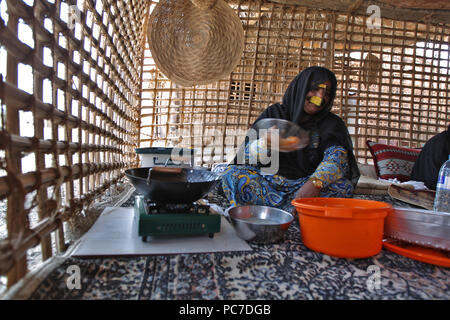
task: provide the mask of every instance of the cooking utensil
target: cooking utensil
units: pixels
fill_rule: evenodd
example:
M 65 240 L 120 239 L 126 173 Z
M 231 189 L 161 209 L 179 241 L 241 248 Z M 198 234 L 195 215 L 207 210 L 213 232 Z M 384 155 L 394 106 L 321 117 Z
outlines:
M 302 240 L 305 245 L 312 250 L 324 253 L 335 257 L 352 258 L 366 258 L 377 254 L 381 251 L 382 247 L 384 220 L 387 214 L 393 207 L 389 204 L 378 201 L 341 198 L 302 198 L 291 201 L 298 213 Z
M 277 129 L 276 133 L 279 135 L 278 147 L 272 143 L 271 146 L 274 149 L 283 152 L 290 152 L 298 149 L 305 148 L 309 143 L 309 132 L 303 129 L 294 122 L 282 119 L 271 118 L 267 118 L 258 121 L 253 127 L 253 129 L 258 130 L 267 130 L 267 138 L 270 140 L 272 136 L 270 130 Z
M 395 207 L 388 214 L 385 220 L 384 229 L 384 233 L 385 237 L 401 240 L 410 243 L 427 247 L 446 250 L 450 251 L 450 214 L 448 213 L 419 209 Z
M 153 177 L 152 172 L 156 172 L 169 173 L 176 174 L 174 175 L 168 175 L 168 177 L 173 179 L 174 178 L 181 181 L 184 181 L 185 177 L 185 175 L 181 167 L 150 167 L 148 171 L 147 179 L 146 180 L 147 184 L 151 184 L 152 175 Z
M 243 206 L 231 207 L 224 212 L 229 217 L 239 237 L 247 241 L 258 243 L 275 243 L 281 241 L 286 231 L 289 227 L 293 220 L 293 216 L 289 213 L 283 210 L 277 208 L 255 205 L 247 205 Z
M 125 174 L 136 189 L 138 193 L 157 203 L 191 203 L 201 198 L 209 192 L 220 179 L 221 175 L 202 168 L 201 169 L 187 168 L 171 168 L 177 170 L 168 171 L 153 168 L 150 172 L 150 167 L 134 168 L 125 170 Z
M 416 190 L 402 187 L 391 184 L 388 189 L 388 193 L 392 198 L 403 201 L 407 203 L 421 207 L 426 209 L 433 210 L 433 206 L 436 192 L 432 190 Z

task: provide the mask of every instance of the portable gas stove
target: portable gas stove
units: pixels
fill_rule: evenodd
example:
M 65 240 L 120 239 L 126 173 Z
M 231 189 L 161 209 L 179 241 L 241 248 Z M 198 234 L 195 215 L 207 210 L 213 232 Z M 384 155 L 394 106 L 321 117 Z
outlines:
M 210 238 L 214 238 L 214 233 L 220 232 L 221 218 L 219 214 L 210 209 L 210 205 L 204 205 L 197 202 L 189 204 L 176 204 L 168 203 L 166 204 L 153 202 L 142 195 L 137 195 L 135 199 L 134 212 L 134 218 L 138 228 L 138 234 L 145 242 L 148 236 L 171 235 L 185 235 L 208 234 Z

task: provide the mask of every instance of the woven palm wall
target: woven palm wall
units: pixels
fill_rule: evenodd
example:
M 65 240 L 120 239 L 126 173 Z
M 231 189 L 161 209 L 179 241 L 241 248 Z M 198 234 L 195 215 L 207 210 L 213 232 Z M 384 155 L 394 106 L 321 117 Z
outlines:
M 123 177 L 123 169 L 133 166 L 136 161 L 134 150 L 138 142 L 139 97 L 141 74 L 143 27 L 148 3 L 138 0 L 52 0 L 1 0 L 0 39 L 0 57 L 1 63 L 0 94 L 1 109 L 0 126 L 0 221 L 6 221 L 7 230 L 0 230 L 0 273 L 7 276 L 9 287 L 20 279 L 27 273 L 27 250 L 39 244 L 42 249 L 42 260 L 47 259 L 59 251 L 66 250 L 65 221 L 81 212 L 98 196 Z
M 335 72 L 339 85 L 333 111 L 344 119 L 354 140 L 355 152 L 359 161 L 363 163 L 372 161 L 366 146 L 367 139 L 389 144 L 408 147 L 419 147 L 433 135 L 446 129 L 450 120 L 450 67 L 450 25 L 436 24 L 432 21 L 412 22 L 386 19 L 374 20 L 368 15 L 355 15 L 351 13 L 322 10 L 257 1 L 245 2 L 227 1 L 241 18 L 245 33 L 245 49 L 240 62 L 230 76 L 209 85 L 181 88 L 170 81 L 160 72 L 152 59 L 148 44 L 146 46 L 143 69 L 142 106 L 140 141 L 141 147 L 156 146 L 183 146 L 196 148 L 196 165 L 209 165 L 227 160 L 227 155 L 233 154 L 248 128 L 263 109 L 275 102 L 281 102 L 282 96 L 290 81 L 304 68 L 314 65 L 324 66 Z

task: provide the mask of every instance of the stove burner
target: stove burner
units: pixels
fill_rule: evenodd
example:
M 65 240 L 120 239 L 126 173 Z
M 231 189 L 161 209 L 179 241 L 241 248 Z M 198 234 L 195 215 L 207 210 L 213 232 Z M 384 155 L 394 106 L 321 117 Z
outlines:
M 147 198 L 142 195 L 137 195 L 134 207 L 135 221 L 137 225 L 138 236 L 142 237 L 142 241 L 147 241 L 149 236 L 171 235 L 175 236 L 207 234 L 212 238 L 216 232 L 220 232 L 221 218 L 219 214 L 213 210 L 211 210 L 209 205 L 206 205 L 196 202 L 189 204 L 163 203 L 156 203 Z
M 210 214 L 210 205 L 205 205 L 199 204 L 195 202 L 190 204 L 162 203 L 156 203 L 148 199 L 145 203 L 145 209 L 147 214 L 162 214 L 171 213 L 175 214 L 180 213 L 206 214 Z

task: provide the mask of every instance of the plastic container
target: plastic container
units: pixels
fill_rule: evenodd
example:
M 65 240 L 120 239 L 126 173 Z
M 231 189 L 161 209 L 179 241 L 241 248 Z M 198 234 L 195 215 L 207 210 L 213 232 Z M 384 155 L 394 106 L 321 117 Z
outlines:
M 436 194 L 433 209 L 435 211 L 446 212 L 450 212 L 450 154 L 449 159 L 443 164 L 440 170 L 436 187 Z
M 332 256 L 344 258 L 366 258 L 377 254 L 382 250 L 382 245 L 384 226 L 384 220 L 387 215 L 392 209 L 392 205 L 382 202 L 369 200 L 365 200 L 341 198 L 302 198 L 300 199 L 294 199 L 292 203 L 298 212 L 301 235 L 304 245 L 310 249 L 319 252 Z
M 135 151 L 139 156 L 141 161 L 141 167 L 165 166 L 184 165 L 193 167 L 194 161 L 194 150 L 189 148 L 185 148 L 183 149 L 179 148 L 165 147 L 149 147 L 145 148 L 136 148 Z

